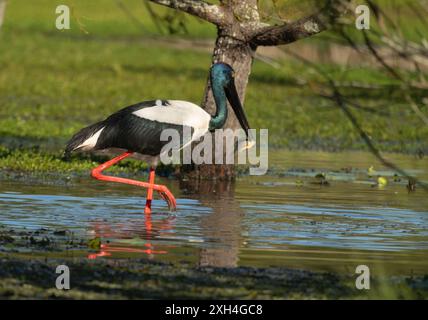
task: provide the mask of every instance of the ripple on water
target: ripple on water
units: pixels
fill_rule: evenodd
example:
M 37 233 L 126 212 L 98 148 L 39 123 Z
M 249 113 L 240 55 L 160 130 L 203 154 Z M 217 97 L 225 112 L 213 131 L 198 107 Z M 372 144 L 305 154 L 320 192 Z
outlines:
M 141 190 L 120 186 L 96 183 L 84 180 L 66 188 L 51 186 L 26 186 L 17 182 L 4 183 L 0 187 L 0 225 L 19 229 L 36 230 L 42 228 L 66 229 L 87 238 L 98 236 L 109 240 L 114 249 L 109 253 L 113 256 L 124 250 L 153 254 L 153 248 L 159 248 L 158 252 L 167 253 L 170 260 L 181 260 L 184 256 L 211 262 L 216 256 L 225 265 L 232 265 L 238 262 L 253 265 L 270 265 L 279 259 L 290 259 L 290 252 L 304 252 L 295 259 L 304 262 L 310 252 L 317 252 L 317 256 L 310 259 L 327 259 L 325 255 L 332 250 L 336 252 L 396 252 L 394 259 L 398 259 L 401 253 L 411 254 L 428 251 L 428 201 L 422 190 L 409 195 L 402 185 L 389 185 L 384 189 L 374 188 L 367 184 L 335 181 L 328 187 L 312 185 L 307 181 L 301 186 L 295 184 L 295 177 L 268 177 L 259 178 L 251 177 L 245 178 L 219 192 L 195 192 L 184 195 L 177 191 L 179 212 L 169 213 L 163 201 L 155 200 L 153 204 L 155 213 L 149 216 L 143 215 L 144 203 Z M 170 186 L 177 189 L 177 181 L 167 181 Z M 325 161 L 319 164 L 328 167 Z
M 204 217 L 216 215 L 215 210 L 194 199 L 179 199 L 180 211 L 174 214 L 168 213 L 162 201 L 154 201 L 155 214 L 150 218 L 155 230 L 165 232 L 157 236 L 157 240 L 166 240 L 170 242 L 199 244 L 222 242 L 235 236 L 234 232 L 240 232 L 242 237 L 246 238 L 249 247 L 269 249 L 280 249 L 289 245 L 293 245 L 382 250 L 428 249 L 428 213 L 406 209 L 381 207 L 316 206 L 307 205 L 252 203 L 240 201 L 238 214 L 239 228 L 221 223 L 214 224 L 204 223 Z M 121 238 L 135 237 L 144 234 L 147 227 L 145 219 L 141 214 L 144 202 L 141 197 L 112 197 L 108 196 L 92 197 L 82 197 L 66 195 L 45 195 L 4 192 L 0 194 L 2 224 L 15 228 L 37 229 L 45 227 L 66 228 L 85 233 L 96 224 L 102 222 L 109 225 L 109 229 L 116 230 L 115 236 Z M 236 216 L 236 212 L 228 211 L 229 216 Z

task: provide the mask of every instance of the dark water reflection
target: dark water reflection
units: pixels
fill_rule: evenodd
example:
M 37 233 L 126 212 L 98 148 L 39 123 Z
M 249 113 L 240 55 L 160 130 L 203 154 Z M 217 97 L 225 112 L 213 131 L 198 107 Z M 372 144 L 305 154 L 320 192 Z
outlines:
M 164 180 L 178 197 L 178 213 L 169 213 L 163 201 L 155 200 L 153 214 L 144 216 L 144 191 L 133 187 L 103 183 L 87 179 L 77 179 L 65 186 L 55 186 L 43 184 L 27 185 L 20 182 L 2 181 L 0 188 L 0 224 L 9 228 L 32 230 L 42 229 L 68 230 L 85 239 L 101 238 L 102 244 L 99 251 L 67 252 L 68 255 L 83 255 L 93 259 L 105 258 L 144 257 L 162 261 L 188 261 L 196 265 L 230 267 L 241 265 L 258 266 L 282 266 L 320 270 L 350 271 L 358 264 L 369 264 L 391 273 L 426 273 L 428 269 L 428 197 L 421 189 L 408 194 L 404 181 L 391 182 L 385 187 L 370 186 L 374 182 L 365 173 L 374 160 L 365 154 L 347 154 L 293 153 L 277 153 L 271 159 L 271 175 L 261 177 L 244 177 L 235 182 L 199 182 Z M 427 179 L 427 161 L 399 155 L 393 159 L 406 169 L 414 170 L 422 179 Z M 330 186 L 321 186 L 312 179 L 318 172 L 325 172 Z M 375 168 L 385 177 L 392 176 L 384 168 Z M 342 174 L 340 170 L 344 166 L 353 167 Z

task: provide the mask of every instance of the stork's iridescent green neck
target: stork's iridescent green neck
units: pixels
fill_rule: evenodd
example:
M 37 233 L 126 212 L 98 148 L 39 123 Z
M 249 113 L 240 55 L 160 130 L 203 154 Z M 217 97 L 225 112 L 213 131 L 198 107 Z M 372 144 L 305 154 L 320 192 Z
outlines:
M 234 71 L 229 65 L 221 63 L 217 63 L 212 66 L 210 74 L 210 78 L 212 91 L 214 99 L 216 106 L 216 111 L 215 115 L 211 117 L 209 128 L 211 130 L 219 129 L 223 127 L 227 119 L 228 113 L 227 104 L 226 87 L 228 87 L 233 80 L 233 75 Z
M 210 76 L 211 86 L 216 106 L 216 114 L 212 116 L 209 125 L 209 131 L 222 128 L 226 122 L 228 114 L 227 103 L 228 100 L 241 126 L 245 131 L 247 138 L 249 137 L 249 125 L 235 86 L 234 77 L 234 71 L 231 66 L 225 63 L 217 63 L 212 66 Z
M 211 85 L 214 98 L 216 106 L 216 115 L 212 116 L 209 124 L 209 130 L 213 130 L 222 128 L 226 122 L 228 114 L 227 105 L 227 99 L 224 87 L 221 81 L 217 78 L 211 79 Z

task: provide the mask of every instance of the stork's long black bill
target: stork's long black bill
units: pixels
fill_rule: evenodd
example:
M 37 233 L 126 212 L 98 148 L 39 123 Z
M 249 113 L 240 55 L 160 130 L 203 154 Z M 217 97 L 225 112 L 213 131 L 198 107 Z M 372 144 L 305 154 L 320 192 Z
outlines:
M 233 109 L 238 120 L 241 126 L 244 130 L 246 134 L 247 138 L 247 140 L 251 140 L 249 133 L 249 131 L 250 127 L 243 108 L 238 95 L 235 85 L 234 81 L 232 80 L 228 86 L 225 89 L 226 96 Z

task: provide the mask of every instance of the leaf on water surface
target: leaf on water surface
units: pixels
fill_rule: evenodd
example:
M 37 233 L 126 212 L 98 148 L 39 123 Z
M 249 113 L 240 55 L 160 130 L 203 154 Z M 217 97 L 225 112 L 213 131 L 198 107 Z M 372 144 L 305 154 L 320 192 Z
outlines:
M 388 184 L 388 180 L 386 178 L 382 177 L 378 177 L 377 181 L 378 183 L 378 185 L 382 186 L 386 186 Z

